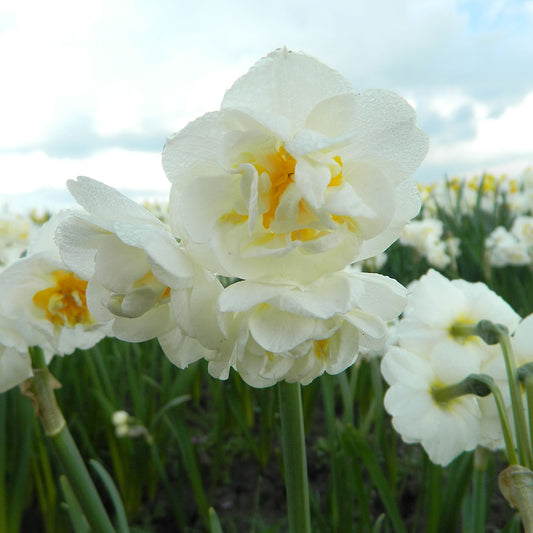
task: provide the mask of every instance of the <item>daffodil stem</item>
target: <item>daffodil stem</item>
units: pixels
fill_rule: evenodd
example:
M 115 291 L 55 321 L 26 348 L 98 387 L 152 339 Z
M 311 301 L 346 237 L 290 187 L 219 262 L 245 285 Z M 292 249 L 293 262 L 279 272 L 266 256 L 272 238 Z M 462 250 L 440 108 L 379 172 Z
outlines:
M 530 442 L 533 444 L 533 375 L 529 375 L 525 377 L 526 399 L 527 397 L 528 414 Z
M 499 388 L 492 377 L 481 374 L 474 374 L 469 376 L 469 378 L 477 380 L 484 383 L 489 387 L 495 401 L 506 448 L 509 464 L 518 464 L 518 458 L 516 454 L 510 425 L 508 419 L 504 401 L 502 394 Z
M 532 468 L 532 455 L 531 448 L 525 415 L 525 410 L 518 382 L 517 370 L 509 334 L 506 328 L 498 327 L 499 339 L 506 366 L 506 371 L 508 379 L 513 416 L 515 427 L 520 464 L 528 468 Z
M 35 410 L 41 421 L 45 435 L 48 437 L 89 524 L 92 531 L 100 533 L 116 533 L 114 529 L 77 447 L 69 431 L 55 398 L 54 390 L 59 385 L 48 369 L 41 349 L 33 346 L 30 350 L 34 377 L 29 379 L 25 387 L 25 394 L 30 397 L 34 405 Z
M 486 530 L 487 506 L 486 492 L 487 478 L 487 468 L 488 460 L 491 455 L 490 451 L 484 447 L 478 446 L 474 453 L 473 485 L 472 492 L 472 533 L 484 533 Z
M 289 533 L 310 533 L 311 529 L 307 465 L 300 383 L 294 383 L 278 382 L 278 389 L 281 426 L 281 435 L 286 489 L 289 526 Z

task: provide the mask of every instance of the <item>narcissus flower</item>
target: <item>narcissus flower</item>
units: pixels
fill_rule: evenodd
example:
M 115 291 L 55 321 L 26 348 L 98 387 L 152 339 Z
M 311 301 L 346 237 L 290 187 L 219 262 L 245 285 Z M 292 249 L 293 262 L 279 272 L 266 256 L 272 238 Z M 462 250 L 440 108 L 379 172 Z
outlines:
M 384 377 L 390 386 L 385 396 L 384 403 L 385 407 L 392 417 L 393 426 L 407 443 L 421 443 L 432 461 L 437 464 L 446 465 L 462 452 L 474 449 L 481 441 L 481 413 L 477 397 L 471 394 L 459 397 L 447 402 L 438 402 L 434 395 L 436 389 L 459 382 L 470 374 L 479 372 L 479 362 L 474 359 L 465 359 L 444 343 L 435 346 L 433 350 L 424 357 L 398 347 L 391 347 L 383 359 L 381 369 Z
M 220 274 L 246 279 L 307 284 L 326 274 L 341 270 L 351 263 L 378 255 L 398 237 L 406 223 L 418 212 L 420 205 L 416 185 L 409 178 L 427 152 L 427 137 L 415 125 L 415 112 L 403 99 L 389 92 L 376 90 L 358 94 L 341 75 L 311 57 L 285 50 L 275 51 L 260 61 L 227 91 L 219 111 L 203 115 L 168 141 L 163 152 L 163 166 L 172 185 L 169 209 L 171 225 L 184 239 L 185 244 L 205 266 Z
M 351 274 L 340 272 L 323 278 L 308 286 L 242 281 L 227 287 L 218 298 L 219 324 L 225 336 L 232 343 L 223 343 L 209 365 L 210 372 L 216 377 L 226 378 L 230 367 L 234 368 L 247 383 L 255 387 L 265 387 L 282 380 L 307 384 L 324 372 L 336 374 L 344 370 L 356 360 L 359 351 L 373 351 L 385 345 L 387 334 L 386 321 L 395 317 L 403 310 L 405 289 L 392 279 L 375 274 Z
M 461 351 L 465 358 L 473 357 L 482 362 L 499 353 L 499 345 L 488 346 L 477 336 L 462 336 L 460 332 L 461 326 L 469 325 L 474 326 L 481 320 L 487 320 L 504 325 L 512 332 L 520 321 L 520 317 L 504 300 L 482 283 L 471 283 L 461 279 L 451 280 L 431 269 L 428 273 L 410 285 L 406 307 L 397 329 L 398 345 L 414 353 L 430 353 L 437 343 L 451 341 L 455 351 Z
M 406 308 L 395 329 L 397 346 L 390 348 L 382 361 L 382 372 L 390 387 L 385 396 L 385 407 L 393 418 L 393 425 L 405 441 L 421 443 L 434 463 L 445 465 L 460 453 L 480 445 L 492 449 L 501 448 L 504 444 L 493 396 L 481 397 L 468 393 L 447 401 L 440 399 L 439 392 L 445 387 L 455 385 L 464 380 L 471 374 L 485 374 L 492 378 L 501 391 L 505 408 L 511 409 L 503 357 L 499 344 L 489 345 L 469 329 L 483 320 L 505 325 L 512 333 L 520 322 L 520 316 L 501 298 L 482 283 L 471 283 L 464 280 L 449 280 L 431 269 L 427 274 L 409 286 Z M 530 341 L 531 333 L 526 323 L 513 341 L 520 349 Z
M 134 342 L 150 339 L 166 333 L 176 327 L 170 304 L 170 287 L 178 288 L 187 287 L 192 283 L 193 266 L 165 225 L 145 209 L 112 188 L 89 178 L 79 178 L 68 183 L 69 189 L 77 201 L 87 211 L 72 211 L 59 225 L 56 235 L 62 258 L 66 265 L 83 279 L 88 280 L 87 293 L 87 305 L 93 315 L 101 321 L 111 321 L 114 335 L 119 338 Z
M 48 357 L 72 353 L 76 349 L 89 349 L 108 333 L 106 325 L 98 322 L 88 310 L 86 296 L 87 282 L 68 270 L 62 262 L 48 256 L 45 252 L 30 255 L 14 262 L 0 273 L 0 292 L 3 296 L 0 304 L 3 315 L 14 320 L 23 320 L 27 324 L 24 332 L 28 346 L 39 345 Z

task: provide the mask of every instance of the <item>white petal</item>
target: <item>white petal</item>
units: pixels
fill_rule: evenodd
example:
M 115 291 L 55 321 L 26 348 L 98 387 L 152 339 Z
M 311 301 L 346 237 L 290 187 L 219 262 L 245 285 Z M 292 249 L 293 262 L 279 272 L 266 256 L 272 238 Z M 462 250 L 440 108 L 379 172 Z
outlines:
M 430 355 L 431 365 L 438 380 L 446 384 L 453 384 L 465 379 L 468 375 L 480 372 L 480 359 L 451 339 L 438 343 L 432 351 Z
M 384 378 L 391 386 L 399 383 L 417 390 L 428 390 L 430 384 L 434 379 L 434 374 L 428 360 L 425 360 L 406 350 L 396 347 L 391 347 L 383 358 L 381 365 L 381 370 Z
M 233 209 L 235 178 L 224 174 L 212 177 L 199 177 L 188 186 L 179 198 L 179 215 L 183 221 L 183 225 L 187 233 L 192 240 L 200 243 L 209 241 L 212 237 L 216 224 L 223 215 L 230 214 Z
M 348 81 L 335 71 L 311 57 L 283 49 L 273 52 L 255 64 L 249 72 L 235 82 L 233 86 L 227 91 L 222 103 L 222 108 L 243 108 L 276 114 L 290 118 L 293 123 L 298 129 L 304 125 L 307 116 L 317 103 L 336 94 L 347 92 L 353 90 Z
M 289 351 L 296 346 L 314 336 L 317 331 L 317 327 L 316 320 L 311 318 L 298 316 L 291 313 L 281 311 L 270 306 L 257 308 L 250 317 L 249 322 L 250 332 L 256 342 L 266 350 L 276 353 Z
M 143 278 L 150 270 L 148 260 L 144 251 L 138 248 L 126 245 L 114 236 L 101 242 L 95 258 L 96 264 L 95 276 L 101 284 L 110 290 L 122 294 L 126 293 L 133 283 Z
M 158 340 L 165 354 L 169 360 L 179 368 L 183 369 L 188 367 L 188 365 L 202 358 L 207 352 L 206 348 L 201 345 L 197 340 L 184 335 L 179 329 L 175 328 L 167 333 L 158 337 Z
M 294 180 L 300 191 L 303 197 L 309 204 L 313 208 L 318 208 L 324 205 L 324 195 L 327 187 L 331 179 L 331 172 L 329 168 L 321 164 L 314 164 L 309 158 L 302 158 L 297 161 L 295 168 Z
M 130 342 L 142 342 L 156 337 L 160 337 L 175 327 L 175 323 L 169 305 L 160 305 L 151 309 L 144 314 L 136 318 L 124 318 L 118 317 L 114 320 L 113 327 L 113 333 L 118 338 Z
M 267 303 L 281 310 L 304 316 L 310 316 L 325 319 L 340 313 L 344 313 L 352 309 L 352 289 L 346 277 L 342 276 L 331 276 L 324 278 L 317 286 L 299 287 L 245 281 L 233 284 L 226 288 L 219 299 L 219 308 L 221 312 L 231 311 L 235 312 L 247 310 L 258 304 Z
M 32 376 L 31 359 L 28 353 L 19 352 L 13 348 L 0 347 L 0 393 L 4 392 L 16 386 L 28 378 Z
M 173 183 L 178 184 L 180 188 L 196 177 L 220 174 L 222 169 L 219 163 L 219 157 L 222 152 L 221 147 L 224 140 L 224 131 L 217 112 L 206 114 L 190 123 L 182 130 L 166 141 L 162 157 L 163 167 L 169 180 Z
M 427 135 L 415 126 L 415 112 L 404 99 L 389 91 L 383 90 L 369 90 L 357 96 L 351 113 L 347 113 L 346 121 L 353 120 L 355 135 L 351 138 L 351 142 L 343 153 L 343 159 L 349 159 L 356 160 L 376 166 L 390 179 L 397 183 L 406 179 L 417 169 L 427 152 L 429 145 Z M 347 127 L 343 124 L 339 129 L 342 131 Z M 335 105 L 336 101 L 330 104 Z
M 407 289 L 394 279 L 379 274 L 362 272 L 351 274 L 351 277 L 363 282 L 364 290 L 357 300 L 359 307 L 366 312 L 378 315 L 381 318 L 386 321 L 394 319 L 404 310 L 406 303 Z
M 512 346 L 514 350 L 518 366 L 526 363 L 533 362 L 533 314 L 530 314 L 522 320 L 512 337 Z
M 74 212 L 70 216 L 64 219 L 58 227 L 55 236 L 56 242 L 60 250 L 61 257 L 69 269 L 82 279 L 88 279 L 94 275 L 95 265 L 94 261 L 97 248 L 101 239 L 110 236 L 107 232 L 100 227 L 90 222 L 83 217 Z
M 164 227 L 162 223 L 147 210 L 115 189 L 95 180 L 85 177 L 78 177 L 77 181 L 69 180 L 67 184 L 69 190 L 79 204 L 83 207 L 97 219 L 118 221 L 123 220 L 131 222 L 135 220 L 141 223 L 149 224 Z

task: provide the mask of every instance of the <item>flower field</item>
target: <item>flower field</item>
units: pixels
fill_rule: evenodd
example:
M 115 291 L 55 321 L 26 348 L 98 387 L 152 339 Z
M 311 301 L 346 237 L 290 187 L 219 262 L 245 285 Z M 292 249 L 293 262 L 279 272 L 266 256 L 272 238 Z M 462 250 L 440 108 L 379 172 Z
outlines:
M 387 90 L 356 91 L 344 77 L 312 57 L 283 48 L 266 55 L 226 91 L 220 109 L 201 116 L 167 139 L 161 161 L 170 184 L 168 207 L 141 206 L 108 185 L 84 176 L 66 183 L 79 207 L 40 217 L 3 213 L 0 229 L 0 532 L 148 533 L 167 532 L 436 532 L 533 531 L 533 175 L 529 170 L 514 179 L 489 175 L 417 186 L 411 177 L 429 150 L 427 135 L 417 127 L 414 109 L 399 96 Z
M 283 467 L 280 458 L 278 401 L 275 388 L 251 388 L 233 371 L 225 382 L 209 377 L 204 360 L 178 370 L 163 354 L 157 341 L 130 343 L 107 337 L 90 349 L 50 361 L 52 373 L 62 385 L 56 396 L 86 461 L 96 461 L 93 473 L 107 506 L 121 517 L 131 532 L 216 531 L 209 509 L 214 508 L 223 531 L 286 531 Z M 382 403 L 387 384 L 380 375 L 380 354 L 370 354 L 337 376 L 322 375 L 302 389 L 309 467 L 312 522 L 316 531 L 520 531 L 519 521 L 496 488 L 495 475 L 505 462 L 502 452 L 483 448 L 459 454 L 445 467 L 432 463 L 421 446 L 402 443 Z M 382 256 L 351 268 L 382 272 L 407 285 L 433 268 L 450 280 L 482 281 L 524 317 L 533 311 L 531 260 L 531 207 L 533 203 L 533 176 L 528 172 L 515 180 L 486 175 L 478 179 L 444 181 L 420 188 L 424 200 L 421 214 L 406 227 L 401 237 Z M 51 532 L 73 531 L 65 506 L 69 495 L 59 465 L 33 413 L 31 404 L 16 387 L 0 395 L 0 493 L 4 495 L 0 509 L 0 531 L 44 531 Z M 22 253 L 42 220 L 6 213 L 2 217 L 2 259 L 5 264 Z M 102 468 L 111 475 L 123 501 L 118 508 L 106 476 L 97 475 Z M 393 338 L 398 325 L 390 324 Z

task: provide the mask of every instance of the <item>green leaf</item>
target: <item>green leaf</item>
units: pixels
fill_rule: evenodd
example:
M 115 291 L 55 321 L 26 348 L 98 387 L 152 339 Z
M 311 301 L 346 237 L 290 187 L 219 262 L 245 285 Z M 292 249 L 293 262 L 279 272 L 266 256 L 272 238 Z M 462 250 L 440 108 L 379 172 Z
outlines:
M 90 533 L 91 531 L 88 522 L 74 493 L 65 475 L 61 475 L 59 480 L 65 498 L 65 502 L 64 506 L 69 516 L 74 532 L 75 533 Z
M 130 533 L 126 513 L 118 490 L 112 478 L 106 470 L 100 463 L 93 459 L 89 461 L 92 467 L 96 472 L 104 485 L 111 499 L 116 515 L 116 519 L 119 533 Z

